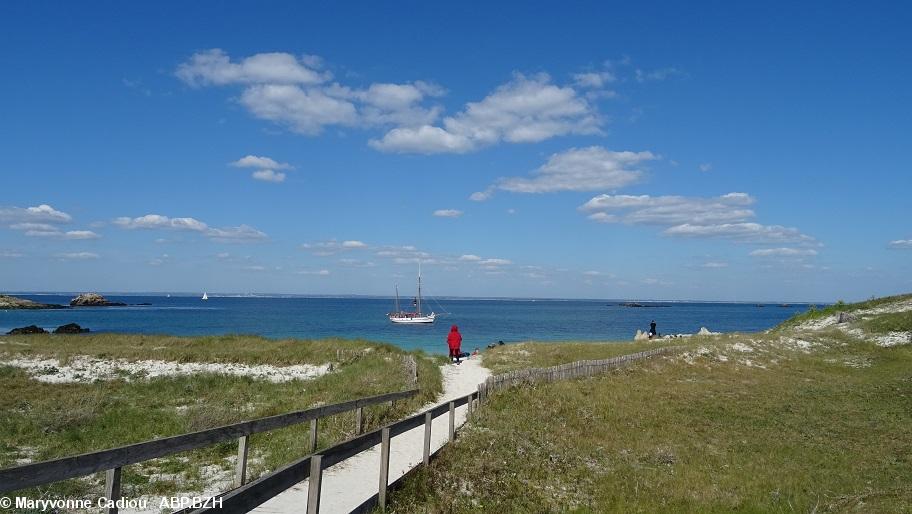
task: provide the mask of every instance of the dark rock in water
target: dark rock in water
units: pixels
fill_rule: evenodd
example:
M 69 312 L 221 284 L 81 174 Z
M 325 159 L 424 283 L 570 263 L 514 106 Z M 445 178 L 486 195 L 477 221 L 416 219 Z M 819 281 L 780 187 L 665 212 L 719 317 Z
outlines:
M 40 334 L 45 334 L 48 332 L 42 328 L 35 325 L 31 325 L 26 327 L 15 328 L 7 333 L 7 335 L 17 335 Z
M 47 304 L 36 302 L 30 300 L 7 295 L 0 295 L 0 310 L 15 309 L 59 309 L 66 308 L 65 306 L 53 304 Z
M 75 323 L 70 323 L 58 327 L 52 332 L 55 334 L 73 334 L 86 333 L 90 331 L 88 328 L 83 328 L 79 325 Z
M 146 302 L 141 303 L 134 304 L 132 305 L 139 306 L 150 306 L 153 304 Z
M 111 302 L 109 301 L 101 295 L 96 293 L 85 293 L 77 296 L 70 301 L 70 306 L 125 306 L 125 303 L 117 302 Z
M 620 304 L 621 306 L 628 307 L 635 307 L 639 308 L 641 307 L 645 307 L 645 305 L 639 303 L 633 302 L 629 302 Z

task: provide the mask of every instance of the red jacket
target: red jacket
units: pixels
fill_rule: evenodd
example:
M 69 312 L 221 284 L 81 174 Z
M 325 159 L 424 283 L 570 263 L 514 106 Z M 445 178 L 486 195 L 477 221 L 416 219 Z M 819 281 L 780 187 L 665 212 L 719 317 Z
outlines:
M 454 350 L 459 349 L 461 345 L 462 337 L 458 331 L 458 327 L 453 324 L 447 338 L 447 342 L 449 349 Z

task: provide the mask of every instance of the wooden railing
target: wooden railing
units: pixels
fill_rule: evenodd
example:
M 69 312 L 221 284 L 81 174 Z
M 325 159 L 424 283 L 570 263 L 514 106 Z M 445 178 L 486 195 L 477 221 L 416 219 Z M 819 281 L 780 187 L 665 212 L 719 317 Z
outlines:
M 316 452 L 318 424 L 320 418 L 355 410 L 355 431 L 360 434 L 363 430 L 363 408 L 369 406 L 410 398 L 418 394 L 418 389 L 384 394 L 234 424 L 125 446 L 117 448 L 4 469 L 0 469 L 0 494 L 100 472 L 106 471 L 105 497 L 109 499 L 120 499 L 120 479 L 122 467 L 156 458 L 209 446 L 234 439 L 238 439 L 238 457 L 236 465 L 235 486 L 243 486 L 246 482 L 246 473 L 249 435 L 310 422 L 309 450 Z

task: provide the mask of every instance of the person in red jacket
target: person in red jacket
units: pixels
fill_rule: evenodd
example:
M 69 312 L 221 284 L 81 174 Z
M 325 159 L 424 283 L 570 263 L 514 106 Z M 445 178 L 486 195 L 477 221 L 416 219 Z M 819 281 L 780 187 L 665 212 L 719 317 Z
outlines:
M 456 325 L 452 325 L 447 338 L 447 343 L 451 360 L 455 360 L 455 364 L 461 364 L 461 347 L 462 337 Z

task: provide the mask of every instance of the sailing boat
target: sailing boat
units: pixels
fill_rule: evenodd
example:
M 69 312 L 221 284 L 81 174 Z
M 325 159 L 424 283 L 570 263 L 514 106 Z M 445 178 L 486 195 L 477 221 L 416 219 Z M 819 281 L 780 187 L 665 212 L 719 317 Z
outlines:
M 409 312 L 401 310 L 399 297 L 398 286 L 396 286 L 396 295 L 395 312 L 389 313 L 388 317 L 391 322 L 403 324 L 423 324 L 434 323 L 436 317 L 436 313 L 424 314 L 421 313 L 421 278 L 420 263 L 419 261 L 418 272 L 418 293 L 413 302 L 416 310 L 413 312 Z
M 207 294 L 208 293 L 204 292 L 201 298 L 201 300 L 205 300 L 204 301 L 209 299 Z

